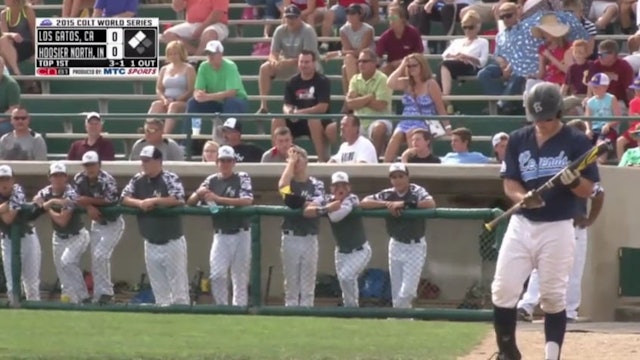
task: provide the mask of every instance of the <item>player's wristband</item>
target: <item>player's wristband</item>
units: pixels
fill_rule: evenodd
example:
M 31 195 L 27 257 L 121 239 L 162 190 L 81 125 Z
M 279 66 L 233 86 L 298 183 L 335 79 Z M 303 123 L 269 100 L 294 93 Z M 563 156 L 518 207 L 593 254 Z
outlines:
M 417 201 L 415 200 L 406 200 L 404 203 L 405 208 L 412 209 L 416 209 L 417 207 Z
M 323 207 L 318 207 L 317 210 L 318 215 L 320 216 L 324 215 L 328 213 L 328 208 L 325 206 L 321 206 Z

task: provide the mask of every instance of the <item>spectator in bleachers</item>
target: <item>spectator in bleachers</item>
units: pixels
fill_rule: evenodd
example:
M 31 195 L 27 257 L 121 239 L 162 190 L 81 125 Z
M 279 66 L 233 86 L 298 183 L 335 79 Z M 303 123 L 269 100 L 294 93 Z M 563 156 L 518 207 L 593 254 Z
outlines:
M 440 115 L 447 115 L 440 87 L 435 79 L 425 58 L 422 53 L 415 53 L 404 58 L 400 66 L 389 77 L 387 84 L 392 90 L 402 91 L 403 116 L 406 118 L 398 123 L 386 149 L 384 157 L 384 162 L 395 162 L 400 146 L 404 143 L 410 144 L 412 130 L 421 129 L 429 131 L 433 134 L 435 129 L 430 129 L 431 121 L 427 122 L 423 119 L 411 117 L 416 117 Z M 451 126 L 447 121 L 444 128 L 450 132 Z M 436 120 L 434 126 L 441 127 L 440 122 Z
M 564 99 L 564 107 L 566 115 L 581 115 L 585 112 L 582 106 L 582 102 L 587 93 L 587 84 L 585 79 L 589 72 L 593 62 L 588 59 L 588 43 L 584 40 L 575 40 L 572 45 L 571 50 L 573 58 L 573 62 L 569 67 L 566 73 L 565 81 L 561 89 Z
M 212 163 L 216 163 L 217 162 L 218 152 L 220 145 L 216 142 L 212 140 L 207 140 L 203 146 L 202 155 L 202 162 Z
M 441 159 L 438 157 L 432 154 L 431 147 L 431 134 L 427 131 L 423 129 L 419 129 L 412 132 L 411 136 L 410 147 L 403 152 L 401 159 L 402 163 L 441 163 Z
M 296 5 L 290 5 L 284 11 L 285 23 L 277 27 L 273 35 L 269 57 L 267 61 L 261 65 L 259 72 L 259 81 L 260 107 L 257 113 L 269 113 L 266 97 L 270 92 L 273 79 L 288 79 L 297 73 L 297 68 L 298 58 L 302 50 L 313 51 L 317 58 L 318 44 L 317 35 L 313 27 L 308 24 L 303 22 L 300 17 L 301 11 Z M 318 61 L 316 63 L 316 70 L 321 71 Z
M 616 0 L 594 0 L 592 4 L 588 14 L 588 18 L 595 23 L 597 29 L 602 30 L 606 29 L 609 25 L 615 21 L 618 14 L 619 7 Z
M 589 54 L 588 58 L 594 61 L 597 57 L 597 53 L 595 50 L 595 38 L 598 32 L 596 27 L 594 23 L 584 16 L 584 5 L 583 1 L 579 0 L 563 0 L 563 6 L 564 10 L 573 13 L 574 15 L 581 23 L 588 36 L 588 39 L 584 39 L 588 45 L 588 49 L 587 53 Z
M 278 0 L 246 0 L 247 4 L 253 7 L 252 12 L 252 18 L 256 18 L 258 14 L 262 12 L 264 20 L 273 20 L 279 18 L 279 11 L 278 4 L 281 2 Z M 265 36 L 269 33 L 265 30 Z
M 634 79 L 634 74 L 630 64 L 618 57 L 619 51 L 617 42 L 613 40 L 605 40 L 598 44 L 599 57 L 590 68 L 590 71 L 587 79 L 591 79 L 597 73 L 606 73 L 610 81 L 608 92 L 615 96 L 619 103 L 622 115 L 628 114 L 628 88 L 632 83 Z M 588 88 L 587 97 L 592 96 L 591 88 Z
M 519 16 L 517 4 L 506 2 L 499 7 L 498 16 L 503 22 L 506 29 L 497 34 L 496 41 L 496 48 L 494 54 L 495 64 L 489 64 L 478 72 L 478 78 L 485 94 L 490 95 L 519 95 L 523 93 L 527 76 L 535 75 L 528 71 L 537 64 L 537 57 L 531 58 L 522 54 L 521 50 L 526 38 L 530 36 L 529 30 L 519 25 Z M 498 112 L 507 115 L 521 112 L 522 106 L 514 102 L 498 101 Z
M 446 96 L 451 94 L 452 80 L 460 76 L 473 76 L 477 75 L 478 71 L 487 64 L 489 53 L 489 43 L 487 39 L 477 37 L 481 27 L 480 16 L 474 11 L 465 12 L 465 14 L 461 21 L 462 28 L 465 35 L 463 38 L 454 39 L 442 54 L 443 61 L 440 66 L 440 82 L 442 86 L 442 95 Z M 454 114 L 453 106 L 446 101 L 447 114 Z
M 293 137 L 289 128 L 285 126 L 281 126 L 276 128 L 273 132 L 273 140 L 274 146 L 262 154 L 261 163 L 281 162 L 283 163 L 287 161 L 288 153 L 289 149 L 293 146 Z
M 387 76 L 381 71 L 377 69 L 377 65 L 378 59 L 375 52 L 368 49 L 361 51 L 358 60 L 359 74 L 354 75 L 350 82 L 345 103 L 348 110 L 353 112 L 357 116 L 374 116 L 378 118 L 374 120 L 369 119 L 361 121 L 361 129 L 370 138 L 374 145 L 378 156 L 383 154 L 385 145 L 393 130 L 393 123 L 385 118 L 391 114 L 392 91 L 387 85 Z
M 343 92 L 347 93 L 348 85 L 351 79 L 358 71 L 358 67 L 357 60 L 360 52 L 364 49 L 375 49 L 375 40 L 374 42 L 375 29 L 364 21 L 364 17 L 365 11 L 361 4 L 352 4 L 346 9 L 347 19 L 347 23 L 340 28 L 340 36 L 342 49 L 339 51 L 328 53 L 324 59 L 329 59 L 338 56 L 344 56 L 342 71 L 342 76 Z
M 313 51 L 307 50 L 302 50 L 298 58 L 298 67 L 299 72 L 288 80 L 285 86 L 283 107 L 282 111 L 284 115 L 295 114 L 307 115 L 309 119 L 294 118 L 288 119 L 273 119 L 271 125 L 271 134 L 278 127 L 285 126 L 289 128 L 294 139 L 303 136 L 310 136 L 314 146 L 319 162 L 326 162 L 328 158 L 325 148 L 325 141 L 332 143 L 336 142 L 337 134 L 335 127 L 327 127 L 332 121 L 328 119 L 313 119 L 313 114 L 329 114 L 331 93 L 330 86 L 330 80 L 322 74 L 316 71 L 317 54 Z
M 164 161 L 184 161 L 184 153 L 182 148 L 173 140 L 169 138 L 163 138 L 164 122 L 160 119 L 151 118 L 146 120 L 144 127 L 144 137 L 135 142 L 132 148 L 129 160 L 140 160 L 140 153 L 145 146 L 152 145 L 157 149 L 162 152 Z
M 452 152 L 447 153 L 441 160 L 443 164 L 485 164 L 490 162 L 489 158 L 479 152 L 471 152 L 469 149 L 472 139 L 472 134 L 470 130 L 464 127 L 460 127 L 453 130 L 451 134 L 451 144 Z
M 94 7 L 95 0 L 62 0 L 62 10 L 61 17 L 65 18 L 69 18 L 90 17 L 92 13 L 93 5 Z
M 636 25 L 634 21 L 637 15 L 637 0 L 618 0 L 619 10 L 619 23 L 622 33 L 627 34 L 632 34 Z
M 504 159 L 507 145 L 509 139 L 509 135 L 504 132 L 500 132 L 495 134 L 492 138 L 492 145 L 495 159 L 497 163 L 501 163 Z
M 14 108 L 19 107 L 21 94 L 20 87 L 16 81 L 8 72 L 4 63 L 4 59 L 0 56 L 0 114 L 10 114 Z M 0 117 L 0 136 L 4 135 L 12 130 L 11 120 L 7 117 Z
M 222 128 L 224 140 L 226 145 L 231 146 L 234 150 L 236 162 L 240 163 L 259 162 L 261 161 L 262 155 L 264 150 L 252 144 L 242 142 L 242 124 L 237 118 L 228 118 L 223 124 Z
M 496 16 L 500 5 L 506 1 L 503 0 L 482 0 L 473 2 L 468 6 L 460 10 L 460 18 L 464 18 L 465 14 L 470 11 L 476 12 L 479 16 L 481 24 L 491 24 L 490 28 L 495 28 L 497 18 Z
M 0 54 L 14 75 L 22 75 L 18 64 L 23 61 L 29 59 L 34 55 L 35 21 L 36 19 L 35 12 L 32 6 L 24 0 L 5 0 L 6 6 L 0 13 L 0 48 Z
M 411 16 L 411 23 L 418 28 L 422 35 L 432 35 L 431 30 L 431 21 L 437 21 L 441 22 L 446 35 L 451 35 L 454 33 L 456 24 L 460 21 L 460 11 L 475 1 L 471 0 L 450 0 L 446 1 L 436 0 L 428 0 L 424 6 L 420 6 L 419 2 L 414 2 L 409 5 L 408 10 Z
M 376 52 L 378 57 L 383 58 L 386 56 L 386 61 L 382 68 L 384 74 L 389 75 L 396 69 L 407 55 L 414 53 L 424 53 L 424 47 L 419 31 L 413 26 L 408 24 L 406 12 L 400 5 L 390 5 L 388 9 L 389 29 L 383 32 L 376 44 Z
M 346 25 L 351 24 L 355 37 L 360 27 L 355 26 L 349 15 L 355 15 L 359 21 L 358 24 L 362 22 L 367 21 L 374 23 L 379 17 L 379 0 L 338 0 L 337 3 L 330 7 L 324 16 L 321 33 L 323 37 L 328 37 L 334 35 L 334 28 L 340 28 L 340 35 L 343 42 L 342 50 L 345 51 L 344 42 L 342 35 L 342 30 Z M 323 43 L 320 48 L 326 51 L 329 47 L 329 43 Z M 359 46 L 352 46 L 352 49 L 359 49 Z M 353 37 L 348 40 L 353 41 Z
M 30 117 L 28 111 L 22 107 L 15 107 L 11 113 L 11 122 L 14 130 L 5 134 L 0 138 L 0 160 L 30 160 L 47 161 L 47 146 L 42 135 L 34 131 L 30 127 Z
M 344 141 L 341 145 L 338 151 L 329 161 L 331 163 L 368 163 L 377 164 L 378 160 L 376 150 L 370 140 L 360 134 L 360 119 L 356 116 L 352 114 L 348 114 L 341 119 L 340 124 L 341 136 Z
M 111 140 L 102 137 L 103 123 L 102 119 L 99 113 L 95 112 L 89 112 L 85 119 L 85 128 L 87 135 L 86 139 L 78 140 L 72 143 L 67 155 L 67 160 L 81 161 L 84 154 L 89 151 L 94 151 L 98 154 L 100 161 L 111 161 L 115 160 L 115 153 L 114 146 Z
M 636 140 L 631 134 L 638 125 L 640 125 L 640 121 L 634 121 L 629 123 L 627 130 L 616 140 L 616 151 L 617 159 L 621 159 L 626 149 L 629 148 L 638 146 Z M 636 78 L 630 87 L 634 92 L 634 97 L 629 104 L 629 116 L 637 118 L 640 116 L 640 77 L 636 77 Z
M 103 17 L 131 18 L 136 16 L 139 2 L 138 0 L 96 0 L 93 8 L 93 12 L 92 17 L 96 18 Z
M 151 105 L 148 111 L 149 114 L 165 114 L 163 113 L 175 114 L 184 113 L 186 109 L 186 103 L 193 95 L 196 72 L 192 66 L 188 63 L 188 55 L 186 49 L 181 41 L 173 41 L 166 45 L 166 56 L 168 64 L 164 65 L 160 70 L 156 83 L 156 95 L 159 97 Z M 171 134 L 175 126 L 176 120 L 167 118 L 164 125 L 164 133 Z
M 194 87 L 193 96 L 187 101 L 187 113 L 246 113 L 248 108 L 247 99 L 247 93 L 243 84 L 237 65 L 231 60 L 223 56 L 224 48 L 220 41 L 216 40 L 212 40 L 207 45 L 205 52 L 207 56 L 207 61 L 201 63 L 198 69 Z M 187 122 L 185 122 L 184 131 L 186 132 L 189 128 Z
M 630 129 L 629 135 L 632 140 L 636 143 L 636 147 L 631 147 L 624 152 L 619 161 L 618 166 L 621 167 L 636 166 L 634 167 L 640 166 L 640 149 L 637 145 L 640 140 L 640 123 L 633 128 Z
M 167 43 L 176 40 L 182 40 L 185 44 L 188 54 L 201 55 L 205 52 L 205 47 L 213 40 L 223 41 L 229 36 L 228 22 L 229 0 L 172 0 L 172 7 L 174 11 L 179 12 L 185 11 L 186 22 L 171 27 L 164 31 L 159 40 Z M 192 43 L 198 43 L 197 47 L 193 46 Z
M 573 62 L 573 56 L 570 50 L 572 44 L 565 38 L 569 31 L 569 26 L 561 23 L 554 14 L 546 14 L 540 20 L 539 24 L 531 29 L 532 35 L 536 38 L 541 38 L 545 41 L 539 48 L 539 64 L 537 78 L 543 81 L 554 83 L 560 85 L 564 84 L 565 80 L 565 75 L 569 67 Z
M 300 12 L 300 19 L 315 29 L 316 24 L 324 22 L 323 21 L 324 16 L 327 11 L 326 4 L 324 0 L 283 0 L 279 5 L 280 11 L 283 12 L 287 7 L 291 6 L 295 6 L 299 8 Z
M 621 116 L 621 110 L 620 105 L 616 98 L 616 96 L 608 92 L 611 82 L 609 77 L 604 73 L 596 73 L 591 79 L 589 83 L 589 87 L 593 96 L 586 99 L 585 114 L 587 116 L 601 117 L 604 119 L 595 120 L 586 122 L 588 128 L 586 133 L 594 145 L 600 140 L 607 138 L 613 142 L 617 140 L 617 130 L 619 121 L 607 121 L 606 119 L 613 116 Z

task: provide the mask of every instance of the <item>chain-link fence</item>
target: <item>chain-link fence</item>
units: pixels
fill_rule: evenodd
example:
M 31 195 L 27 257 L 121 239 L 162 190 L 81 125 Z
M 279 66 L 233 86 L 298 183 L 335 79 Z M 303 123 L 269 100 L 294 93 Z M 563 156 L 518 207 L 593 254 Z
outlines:
M 133 208 L 113 207 L 103 211 L 113 214 L 115 220 L 104 223 L 85 221 L 87 226 L 76 234 L 63 234 L 50 228 L 49 218 L 41 217 L 33 227 L 21 225 L 2 241 L 9 293 L 17 283 L 22 290 L 22 299 L 61 302 L 111 304 L 204 305 L 209 304 L 259 307 L 284 305 L 306 307 L 428 309 L 485 309 L 490 307 L 489 287 L 497 254 L 497 242 L 503 234 L 503 226 L 492 232 L 482 231 L 482 224 L 498 214 L 500 210 L 466 209 L 408 210 L 402 216 L 424 218 L 428 225 L 425 237 L 418 239 L 388 239 L 381 218 L 389 215 L 385 210 L 358 210 L 356 216 L 364 216 L 366 241 L 349 249 L 337 248 L 326 223 L 321 226 L 320 235 L 284 233 L 279 228 L 281 214 L 292 211 L 281 207 L 258 206 L 238 209 L 221 208 L 219 214 L 234 212 L 253 217 L 250 228 L 212 232 L 209 209 L 194 207 L 153 210 L 164 217 L 182 216 L 185 225 L 185 236 L 164 242 L 140 239 Z M 36 231 L 42 239 L 42 269 L 39 277 L 33 275 L 41 255 L 33 249 L 37 242 Z M 45 246 L 47 235 L 52 234 L 52 248 Z M 30 234 L 21 234 L 23 228 L 32 229 Z M 17 244 L 22 256 L 13 250 Z

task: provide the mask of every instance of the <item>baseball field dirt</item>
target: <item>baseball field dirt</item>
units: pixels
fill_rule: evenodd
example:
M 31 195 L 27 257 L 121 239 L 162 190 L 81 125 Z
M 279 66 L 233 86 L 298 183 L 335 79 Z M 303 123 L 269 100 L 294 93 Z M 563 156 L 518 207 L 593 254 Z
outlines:
M 569 324 L 562 352 L 562 360 L 623 360 L 640 359 L 640 324 L 636 323 L 573 323 Z M 542 322 L 526 323 L 519 322 L 516 339 L 524 359 L 542 359 L 544 352 L 544 331 Z M 488 360 L 496 350 L 495 336 L 491 330 L 480 344 L 473 349 L 468 355 L 461 357 L 457 360 Z

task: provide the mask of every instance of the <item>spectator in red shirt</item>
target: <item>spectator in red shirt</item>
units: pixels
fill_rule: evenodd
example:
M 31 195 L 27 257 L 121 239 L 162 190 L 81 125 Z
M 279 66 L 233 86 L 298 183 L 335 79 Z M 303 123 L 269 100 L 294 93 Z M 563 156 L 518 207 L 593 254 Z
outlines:
M 597 73 L 605 73 L 611 81 L 608 90 L 608 92 L 615 96 L 620 103 L 622 115 L 627 115 L 629 100 L 627 92 L 629 87 L 633 81 L 634 75 L 632 68 L 626 61 L 618 57 L 619 50 L 616 41 L 612 40 L 604 40 L 598 46 L 598 58 L 593 65 L 587 78 L 589 79 Z M 588 88 L 587 98 L 593 96 L 591 88 Z
M 587 41 L 580 39 L 573 42 L 571 49 L 574 63 L 569 66 L 565 77 L 565 81 L 562 87 L 561 91 L 564 97 L 564 103 L 565 115 L 581 115 L 585 112 L 582 106 L 582 102 L 587 93 L 588 88 L 586 78 L 590 71 L 590 68 L 594 63 L 588 59 L 589 55 L 589 45 Z
M 638 146 L 637 137 L 632 137 L 632 133 L 640 123 L 640 121 L 635 121 L 630 123 L 628 128 L 622 135 L 617 138 L 616 145 L 616 153 L 619 162 L 626 149 L 633 148 Z M 629 102 L 629 116 L 633 116 L 637 117 L 640 116 L 640 75 L 634 81 L 629 88 L 633 90 L 635 94 L 634 98 Z
M 413 53 L 423 53 L 424 49 L 420 34 L 416 28 L 407 23 L 407 17 L 403 8 L 397 5 L 390 5 L 388 8 L 389 28 L 380 37 L 377 42 L 376 51 L 378 57 L 382 57 L 387 56 L 386 64 L 380 70 L 388 76 L 397 68 L 405 57 Z
M 115 160 L 115 153 L 113 143 L 109 140 L 102 137 L 101 133 L 103 129 L 103 124 L 100 114 L 96 112 L 92 112 L 86 115 L 85 126 L 87 134 L 87 138 L 75 141 L 71 146 L 67 155 L 67 160 L 73 160 L 80 161 L 85 153 L 89 151 L 94 151 L 98 154 L 101 161 L 111 161 Z

